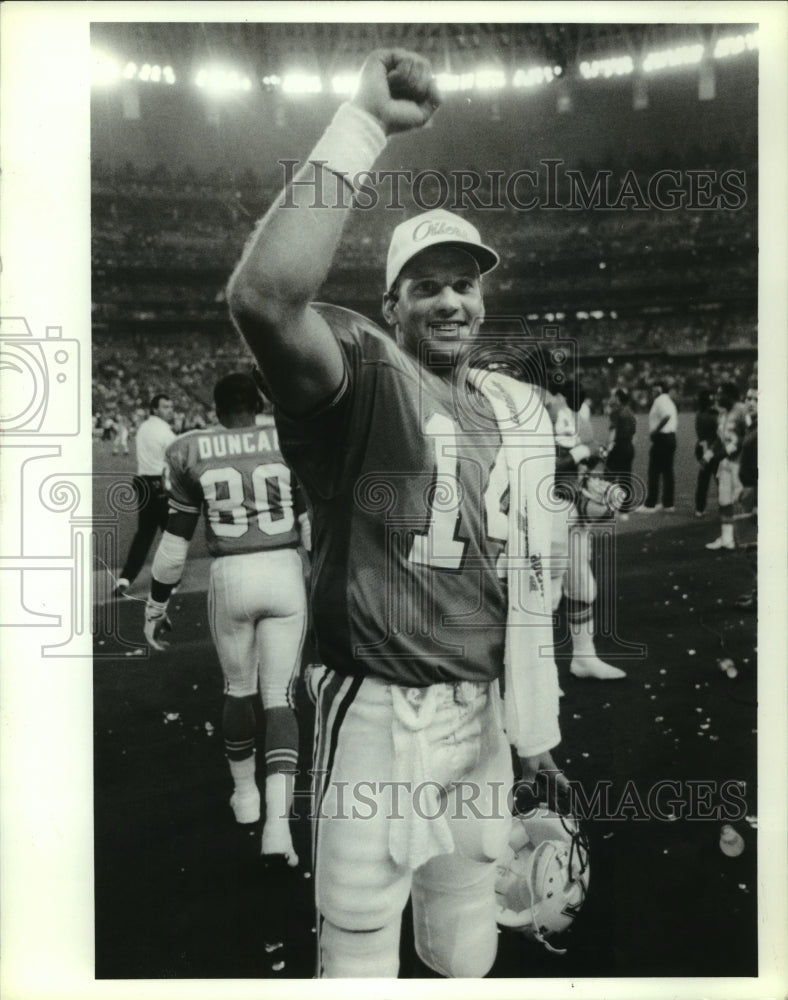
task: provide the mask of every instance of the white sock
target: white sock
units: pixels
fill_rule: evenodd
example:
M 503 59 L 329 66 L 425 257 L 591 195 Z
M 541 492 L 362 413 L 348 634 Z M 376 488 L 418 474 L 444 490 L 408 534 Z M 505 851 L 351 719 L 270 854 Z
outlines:
M 723 523 L 721 526 L 721 536 L 724 545 L 734 545 L 734 527 L 732 523 Z
M 571 629 L 573 644 L 573 658 L 584 658 L 597 656 L 594 644 L 594 619 L 592 614 L 586 621 L 578 623 L 572 623 Z
M 240 761 L 229 760 L 228 763 L 233 780 L 236 793 L 240 795 L 247 795 L 257 790 L 255 778 L 255 753 L 250 756 Z
M 266 815 L 262 837 L 262 854 L 284 854 L 292 867 L 298 863 L 298 857 L 293 846 L 289 822 L 292 799 L 293 776 L 276 772 L 267 776 L 265 788 Z

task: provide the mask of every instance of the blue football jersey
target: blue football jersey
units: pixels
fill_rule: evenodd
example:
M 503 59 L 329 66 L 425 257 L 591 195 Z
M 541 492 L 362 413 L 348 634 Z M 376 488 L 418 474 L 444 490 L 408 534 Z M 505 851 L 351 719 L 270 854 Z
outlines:
M 339 342 L 345 361 L 345 379 L 335 399 L 318 413 L 296 421 L 276 412 L 283 454 L 309 496 L 313 535 L 312 612 L 322 662 L 341 673 L 368 673 L 399 684 L 418 686 L 444 681 L 494 679 L 502 673 L 506 617 L 506 584 L 496 565 L 507 541 L 508 477 L 494 413 L 483 395 L 457 389 L 423 369 L 370 321 L 337 306 L 317 306 Z

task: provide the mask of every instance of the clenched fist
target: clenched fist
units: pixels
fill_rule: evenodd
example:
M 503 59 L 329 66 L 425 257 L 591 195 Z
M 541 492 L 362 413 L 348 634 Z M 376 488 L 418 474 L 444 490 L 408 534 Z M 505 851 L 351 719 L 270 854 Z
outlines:
M 358 90 L 351 102 L 376 118 L 387 135 L 422 126 L 427 122 L 440 104 L 441 99 L 429 63 L 424 57 L 403 49 L 380 49 L 370 54 L 362 67 Z

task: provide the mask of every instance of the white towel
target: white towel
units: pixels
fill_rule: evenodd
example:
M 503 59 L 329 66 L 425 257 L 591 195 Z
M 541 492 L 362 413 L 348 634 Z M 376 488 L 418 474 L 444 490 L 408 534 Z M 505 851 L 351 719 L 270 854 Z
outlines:
M 554 512 L 550 505 L 555 466 L 554 428 L 537 389 L 499 373 L 474 370 L 468 376 L 470 383 L 486 396 L 495 411 L 506 459 L 510 489 L 509 532 L 504 564 L 507 570 L 508 604 L 505 655 L 505 730 L 520 757 L 536 756 L 560 743 L 558 678 L 553 651 L 550 557 Z
M 406 791 L 401 799 L 402 817 L 391 819 L 388 850 L 396 863 L 415 870 L 435 855 L 453 852 L 454 844 L 436 783 L 427 781 L 429 750 L 424 731 L 435 718 L 438 694 L 437 686 L 418 689 L 406 689 L 391 685 L 393 708 L 392 730 L 394 747 L 392 777 L 399 791 Z M 414 808 L 413 793 L 419 788 L 419 812 Z

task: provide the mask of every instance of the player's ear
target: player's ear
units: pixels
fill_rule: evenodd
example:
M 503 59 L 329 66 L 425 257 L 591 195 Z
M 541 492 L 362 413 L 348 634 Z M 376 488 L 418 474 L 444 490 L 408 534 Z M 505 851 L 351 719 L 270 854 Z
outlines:
M 396 325 L 397 321 L 396 313 L 397 299 L 396 295 L 389 291 L 383 293 L 382 302 L 382 314 L 388 326 L 391 327 Z

